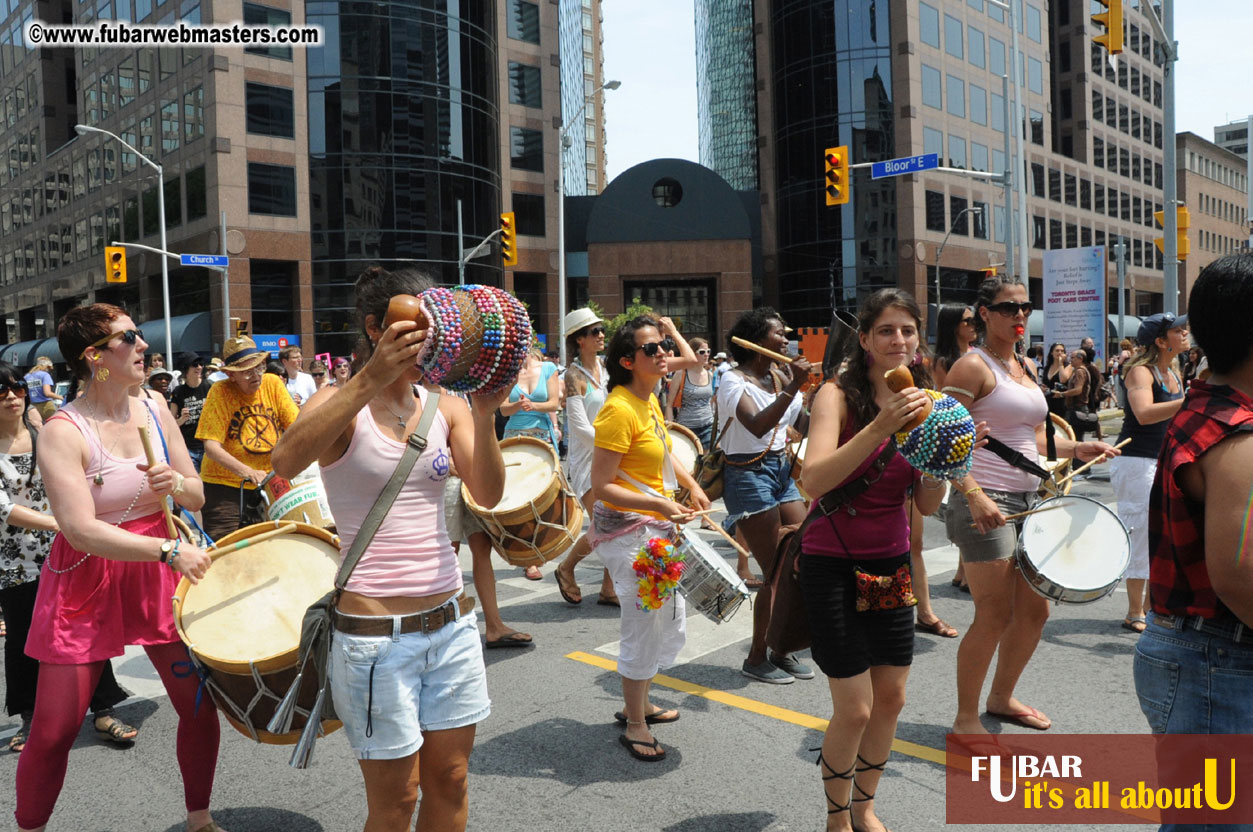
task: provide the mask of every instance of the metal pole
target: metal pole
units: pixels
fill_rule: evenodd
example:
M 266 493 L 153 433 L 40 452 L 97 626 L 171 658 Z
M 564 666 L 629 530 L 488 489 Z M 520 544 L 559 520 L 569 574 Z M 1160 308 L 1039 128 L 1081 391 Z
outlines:
M 222 287 L 224 339 L 223 343 L 231 337 L 230 326 L 231 311 L 230 306 L 229 283 L 229 261 L 228 265 L 221 270 L 222 280 Z M 227 228 L 226 211 L 220 211 L 220 249 L 223 256 L 228 256 L 227 243 Z
M 1125 336 L 1126 295 L 1125 291 L 1126 269 L 1126 246 L 1120 236 L 1114 247 L 1114 251 L 1116 259 L 1116 267 L 1118 286 L 1118 337 L 1120 342 Z
M 1176 150 L 1175 77 L 1174 67 L 1177 55 L 1177 45 L 1174 39 L 1174 0 L 1162 0 L 1162 23 L 1169 51 L 1164 62 L 1163 96 L 1164 168 L 1163 194 L 1164 198 L 1164 251 L 1163 310 L 1172 314 L 1178 312 L 1177 190 Z
M 1016 12 L 1017 0 L 1009 0 L 1009 18 L 1011 33 L 1013 58 L 1011 71 L 1013 79 L 1015 100 L 1014 107 L 1016 127 L 1018 158 L 1015 166 L 1015 184 L 1018 195 L 1018 219 L 1019 241 L 1018 246 L 1019 264 L 1018 277 L 1024 284 L 1029 285 L 1029 258 L 1030 250 L 1025 181 L 1026 156 L 1025 151 L 1026 112 L 1022 103 L 1020 72 L 1022 65 Z
M 1002 76 L 1002 94 L 1004 109 L 1004 148 L 1006 167 L 1004 171 L 1005 213 L 1005 225 L 1003 230 L 1005 234 L 1006 252 L 1005 261 L 1007 274 L 1012 277 L 1015 272 L 1014 240 L 1015 232 L 1013 201 L 1013 155 L 1011 149 L 1011 108 L 1008 87 L 1009 81 L 1008 76 Z
M 564 139 L 565 133 L 563 128 L 558 135 L 557 197 L 558 203 L 558 303 L 557 317 L 560 365 L 568 367 L 565 326 L 565 312 L 567 300 L 566 281 L 566 260 L 564 227 L 565 223 L 564 208 Z
M 1248 248 L 1253 251 L 1253 183 L 1253 145 L 1253 115 L 1250 115 L 1247 120 L 1246 151 L 1246 178 L 1245 187 L 1248 198 L 1247 211 L 1245 219 L 1249 229 Z
M 168 271 L 168 258 L 161 257 L 164 325 L 166 344 L 166 368 L 173 368 L 173 346 L 172 342 L 170 301 Z M 160 246 L 162 250 L 167 250 L 167 234 L 165 208 L 163 169 L 161 165 L 149 162 L 157 172 L 158 202 L 158 208 L 160 223 Z M 141 160 L 147 158 L 140 155 Z
M 462 210 L 462 200 L 458 199 L 457 204 L 458 253 L 458 285 L 465 286 L 465 265 L 466 261 L 464 244 Z

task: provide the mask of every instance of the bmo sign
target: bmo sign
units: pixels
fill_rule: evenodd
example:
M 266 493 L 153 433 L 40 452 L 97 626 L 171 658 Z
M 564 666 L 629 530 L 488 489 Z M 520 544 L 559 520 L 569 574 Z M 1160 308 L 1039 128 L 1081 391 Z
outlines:
M 268 334 L 254 336 L 254 341 L 259 350 L 268 351 L 272 358 L 277 358 L 279 351 L 289 346 L 301 346 L 300 336 L 296 334 Z

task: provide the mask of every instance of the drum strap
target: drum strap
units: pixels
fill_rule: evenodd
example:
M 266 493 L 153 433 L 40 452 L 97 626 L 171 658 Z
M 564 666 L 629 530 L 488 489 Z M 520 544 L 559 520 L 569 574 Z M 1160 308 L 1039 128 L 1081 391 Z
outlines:
M 422 414 L 414 432 L 408 437 L 405 450 L 392 476 L 373 504 L 342 563 L 335 580 L 335 589 L 343 591 L 351 574 L 387 514 L 421 454 L 427 446 L 427 437 L 436 415 L 441 394 L 432 390 L 428 395 Z
M 1010 465 L 1032 475 L 1048 480 L 1051 474 L 1035 462 L 1029 459 L 1022 453 L 1011 448 L 995 438 L 987 436 L 985 448 Z M 1051 418 L 1048 424 L 1052 427 Z

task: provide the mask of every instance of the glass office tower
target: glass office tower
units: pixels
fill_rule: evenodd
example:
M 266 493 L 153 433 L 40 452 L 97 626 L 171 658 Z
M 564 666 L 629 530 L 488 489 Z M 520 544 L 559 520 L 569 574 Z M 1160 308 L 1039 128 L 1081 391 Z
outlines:
M 695 0 L 696 68 L 698 104 L 699 156 L 701 164 L 716 172 L 736 190 L 754 190 L 758 188 L 757 146 L 757 95 L 755 87 L 755 57 L 752 0 Z

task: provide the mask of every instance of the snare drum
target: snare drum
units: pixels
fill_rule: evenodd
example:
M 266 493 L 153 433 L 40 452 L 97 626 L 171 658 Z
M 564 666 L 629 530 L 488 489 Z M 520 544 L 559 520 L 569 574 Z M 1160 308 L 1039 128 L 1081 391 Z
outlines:
M 730 566 L 711 545 L 691 534 L 683 534 L 676 545 L 676 549 L 684 555 L 684 568 L 677 589 L 692 606 L 716 624 L 730 619 L 749 595 L 747 587 Z
M 1072 495 L 1051 498 L 1040 502 L 1024 520 L 1016 554 L 1017 563 L 1028 584 L 1039 594 L 1058 603 L 1077 604 L 1091 603 L 1110 595 L 1117 586 L 1129 562 L 1130 548 L 1128 532 L 1115 513 L 1098 501 L 1085 497 Z
M 324 528 L 334 528 L 334 522 L 321 478 L 319 465 L 315 462 L 290 480 L 273 475 L 265 481 L 263 488 L 268 503 L 267 518 L 273 521 L 294 521 Z
M 519 567 L 540 566 L 557 557 L 570 548 L 580 535 L 584 517 L 583 507 L 564 479 L 557 454 L 550 443 L 529 437 L 519 436 L 501 441 L 500 446 L 505 465 L 505 481 L 502 499 L 494 506 L 488 509 L 477 504 L 463 483 L 462 494 L 466 506 L 480 521 L 484 529 L 506 561 Z
M 255 741 L 268 744 L 296 744 L 318 691 L 318 674 L 305 674 L 290 732 L 279 735 L 264 729 L 296 676 L 302 622 L 307 608 L 332 589 L 339 564 L 339 539 L 323 529 L 301 522 L 293 532 L 276 536 L 236 551 L 229 551 L 233 543 L 274 528 L 273 524 L 259 524 L 242 528 L 218 541 L 213 566 L 196 586 L 183 577 L 173 598 L 175 627 L 198 665 L 207 673 L 206 687 L 224 716 L 236 730 Z M 326 734 L 342 726 L 339 721 L 323 720 L 322 729 Z

